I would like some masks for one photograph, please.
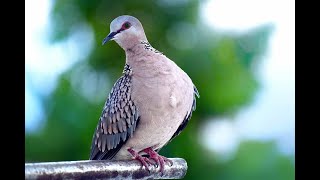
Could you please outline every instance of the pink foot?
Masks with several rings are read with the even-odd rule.
[[[149,165],[153,164],[151,165],[153,165],[155,164],[146,157],[143,157],[136,152],[136,151],[131,148],[129,148],[128,151],[132,156],[134,160],[135,159],[138,160],[142,165],[143,166],[150,172]]]
[[[146,153],[150,156],[149,158],[154,160],[157,164],[159,166],[160,164],[160,171],[163,175],[164,169],[165,162],[169,162],[172,167],[173,163],[173,162],[167,158],[163,156],[160,155],[156,152],[150,147],[143,150]]]

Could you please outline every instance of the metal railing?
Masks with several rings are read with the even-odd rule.
[[[162,175],[158,168],[160,167],[150,166],[150,172],[141,166],[140,162],[134,160],[126,161],[112,161],[96,160],[72,161],[52,162],[30,163],[25,163],[25,180],[38,179],[38,180],[43,179],[93,179],[91,180],[98,179],[182,179],[185,175],[187,171],[187,164],[185,160],[180,158],[170,158],[174,164],[171,166],[166,164]]]

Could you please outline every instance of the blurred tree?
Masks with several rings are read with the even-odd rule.
[[[187,160],[189,167],[186,179],[293,179],[292,170],[286,159],[278,156],[269,144],[243,143],[236,158],[227,164],[218,164],[214,158],[209,161],[210,154],[198,140],[196,132],[201,131],[200,126],[209,117],[229,113],[235,113],[244,105],[250,102],[257,91],[258,85],[254,75],[255,66],[266,48],[268,38],[272,29],[272,26],[263,26],[246,33],[237,35],[217,32],[198,22],[199,7],[200,1],[174,1],[164,0],[152,1],[146,0],[136,1],[126,0],[122,1],[100,0],[87,1],[83,0],[55,0],[52,15],[53,26],[51,32],[52,42],[62,41],[83,29],[89,29],[89,33],[93,34],[93,44],[91,48],[81,37],[77,42],[78,47],[91,50],[89,55],[77,63],[60,77],[58,85],[51,95],[42,98],[46,112],[46,121],[41,131],[33,134],[26,134],[25,147],[26,162],[39,161],[62,161],[88,159],[92,136],[105,101],[114,82],[121,75],[125,60],[125,55],[122,49],[113,42],[101,47],[101,41],[109,32],[109,25],[112,20],[119,15],[128,14],[135,16],[143,23],[149,42],[157,49],[173,60],[190,75],[200,93],[201,97],[197,102],[197,109],[185,131],[167,146],[161,150],[161,154],[170,157],[182,157]],[[80,33],[80,37],[88,35]]]

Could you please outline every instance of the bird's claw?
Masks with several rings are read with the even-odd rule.
[[[134,160],[135,159],[138,160],[142,165],[143,166],[150,172],[149,166],[153,164],[156,168],[160,166],[161,177],[162,175],[163,177],[165,163],[169,163],[170,166],[174,165],[173,164],[172,160],[160,155],[151,148],[147,148],[143,150],[143,151],[149,155],[149,158],[141,156],[138,152],[137,152],[131,148],[129,148],[128,151],[132,156]],[[150,160],[152,159],[153,161]]]
[[[129,148],[128,151],[132,156],[132,158],[139,161],[142,165],[143,166],[145,167],[148,172],[150,172],[149,166],[151,165],[155,165],[156,164],[149,159],[150,158],[144,157],[140,155],[134,150],[131,148]]]
[[[172,166],[173,164],[172,160],[169,159],[163,156],[160,156],[165,160],[163,161],[169,163],[169,166]]]
[[[173,164],[173,162],[169,159],[165,157],[160,155],[151,148],[147,148],[142,151],[146,152],[149,156],[149,158],[154,160],[155,161],[157,165],[156,167],[159,167],[160,164],[160,170],[162,176],[164,172],[164,170],[165,162],[169,162],[171,167]]]

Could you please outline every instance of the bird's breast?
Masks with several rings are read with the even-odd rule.
[[[190,109],[191,109],[193,94],[187,91],[193,92],[193,87],[188,84],[184,79],[169,71],[162,71],[146,76],[132,76],[132,98],[138,109],[140,116],[140,121],[131,141],[128,142],[128,147],[134,146],[138,151],[148,147],[152,147],[159,148],[168,142],[179,126]]]

